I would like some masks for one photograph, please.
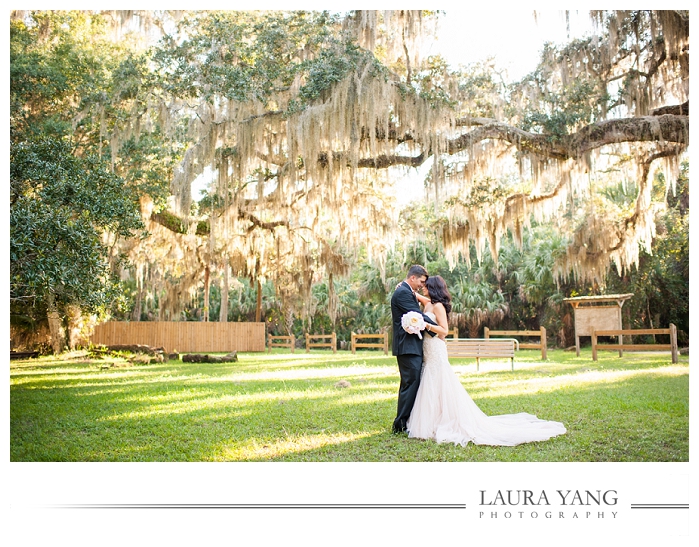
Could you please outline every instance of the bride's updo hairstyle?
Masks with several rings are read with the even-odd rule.
[[[434,276],[430,276],[425,283],[426,288],[428,289],[430,299],[433,304],[438,302],[443,304],[448,316],[452,309],[451,300],[451,296],[444,280],[441,276],[436,275]]]

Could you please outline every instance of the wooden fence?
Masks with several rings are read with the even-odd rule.
[[[306,342],[306,352],[309,353],[311,347],[326,348],[332,349],[335,354],[337,351],[337,344],[336,333],[334,332],[330,334],[312,335],[307,333],[305,334]]]
[[[510,337],[515,336],[532,337],[536,337],[540,338],[538,343],[525,342],[527,343],[519,342],[519,349],[537,349],[541,350],[542,361],[547,359],[547,341],[546,330],[543,326],[538,330],[528,330],[518,331],[514,330],[510,331],[495,331],[485,327],[484,330],[484,335],[485,339],[489,339],[492,336],[506,336]]]
[[[593,331],[592,336],[592,354],[593,360],[597,361],[597,350],[607,350],[618,351],[620,357],[623,356],[623,350],[636,351],[671,351],[672,363],[678,363],[678,357],[677,330],[674,324],[670,324],[669,328],[665,329],[631,329],[607,330]],[[640,335],[670,335],[670,344],[623,344],[623,335],[631,336]],[[618,337],[618,344],[599,344],[597,338],[600,336]]]
[[[290,349],[291,353],[295,353],[296,338],[293,334],[288,336],[284,335],[274,336],[276,335],[268,334],[268,341],[267,345],[268,349],[268,353],[271,353],[273,347],[280,347]]]
[[[357,334],[352,331],[351,338],[351,350],[354,355],[357,348],[368,348],[383,349],[384,354],[388,354],[388,333],[370,334]],[[374,342],[358,342],[358,340],[364,340],[367,339],[377,340]]]
[[[140,344],[155,347],[163,347],[168,352],[263,352],[265,348],[265,323],[258,322],[132,322],[111,321],[98,325],[90,339],[93,344],[115,345],[128,344]]]

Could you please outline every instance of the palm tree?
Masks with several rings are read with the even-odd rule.
[[[565,250],[565,242],[563,237],[552,229],[548,229],[535,236],[530,234],[525,243],[526,250],[523,254],[522,266],[520,275],[522,283],[521,290],[525,299],[536,305],[542,305],[557,290],[556,281],[554,277],[554,267],[555,261]]]
[[[478,338],[482,326],[494,326],[501,322],[509,311],[509,307],[501,292],[493,289],[491,285],[484,281],[473,283],[463,279],[451,288],[452,302],[452,323],[459,327],[459,331],[467,328],[470,338]]]

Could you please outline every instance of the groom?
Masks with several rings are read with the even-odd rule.
[[[402,328],[401,319],[404,314],[410,311],[422,313],[415,295],[418,290],[424,287],[428,274],[424,267],[419,265],[412,265],[409,270],[406,278],[396,289],[391,299],[391,306],[393,325],[393,335],[392,352],[397,358],[398,365],[401,379],[398,400],[397,415],[392,428],[394,434],[406,431],[406,425],[414,404],[420,381],[423,357],[422,339],[416,334],[409,334]],[[423,314],[424,321],[437,325],[432,319]]]

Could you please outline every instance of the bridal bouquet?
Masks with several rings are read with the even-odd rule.
[[[425,329],[425,322],[422,314],[414,311],[410,311],[403,315],[401,319],[401,324],[403,329],[407,332],[411,334],[417,334],[420,339],[422,339],[421,331]]]

